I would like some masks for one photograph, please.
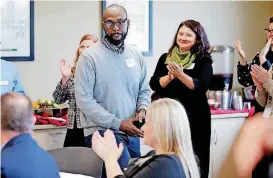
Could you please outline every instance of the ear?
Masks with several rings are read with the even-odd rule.
[[[128,30],[130,27],[130,19],[127,20],[128,26]]]
[[[104,30],[104,32],[106,28],[104,22],[102,21],[101,23],[102,27]]]

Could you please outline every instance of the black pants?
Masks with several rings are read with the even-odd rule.
[[[75,118],[74,125],[73,129],[67,129],[67,131],[64,143],[64,147],[85,147],[85,139],[84,135],[83,128],[77,128],[77,125],[76,120]]]
[[[193,149],[195,154],[198,158],[198,164],[200,168],[200,170],[201,178],[208,178],[209,171],[210,155],[210,149],[211,129],[211,118],[210,114],[202,114],[204,115],[194,116],[189,116],[189,120],[191,129],[191,133]]]

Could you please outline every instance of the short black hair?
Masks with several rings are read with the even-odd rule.
[[[273,16],[269,19],[269,23],[273,23]]]

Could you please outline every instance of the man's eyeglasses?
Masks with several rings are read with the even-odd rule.
[[[268,29],[265,29],[265,34],[273,33],[273,28],[272,30]]]
[[[123,20],[119,20],[116,22],[114,22],[110,20],[104,21],[102,22],[105,24],[106,28],[111,28],[111,29],[115,27],[113,26],[117,25],[118,28],[120,28],[124,26],[127,21],[127,18]]]

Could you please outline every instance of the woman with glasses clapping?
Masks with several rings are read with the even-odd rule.
[[[248,99],[255,99],[254,94],[254,92],[257,86],[255,86],[253,79],[250,73],[251,69],[251,66],[255,64],[260,65],[266,70],[268,70],[273,62],[273,40],[272,42],[273,34],[273,17],[271,17],[269,21],[269,27],[264,30],[264,31],[266,35],[267,42],[263,50],[256,55],[250,64],[248,64],[246,59],[246,55],[243,49],[239,40],[237,40],[236,44],[236,48],[238,53],[240,57],[240,61],[238,62],[237,69],[238,82],[245,87],[252,87],[250,88],[252,91],[253,97],[247,98]],[[263,108],[254,100],[252,104],[256,107],[255,110],[257,112],[263,111]]]

